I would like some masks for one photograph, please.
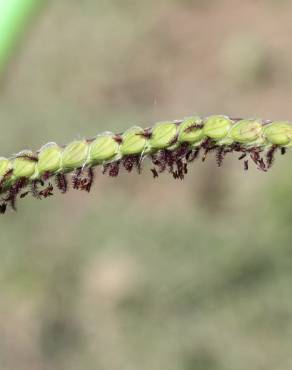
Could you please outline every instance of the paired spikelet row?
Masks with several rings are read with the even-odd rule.
[[[108,132],[99,135],[92,139],[74,141],[63,147],[53,143],[48,143],[35,153],[31,151],[23,151],[10,158],[0,158],[0,194],[2,198],[0,205],[0,213],[4,213],[8,203],[15,209],[15,201],[18,195],[22,198],[29,193],[38,198],[48,197],[52,194],[54,186],[49,180],[54,176],[56,185],[64,194],[68,188],[66,173],[72,173],[72,188],[89,191],[94,177],[92,168],[99,165],[103,165],[103,173],[107,173],[111,176],[117,176],[122,165],[129,173],[135,167],[140,173],[142,160],[147,157],[151,159],[154,166],[151,170],[155,178],[161,172],[167,170],[176,178],[183,179],[187,171],[187,164],[195,159],[202,150],[203,162],[210,151],[216,151],[217,162],[220,167],[225,155],[233,151],[242,153],[240,159],[249,155],[258,168],[265,171],[270,167],[273,161],[275,151],[280,148],[283,155],[286,148],[292,146],[292,124],[282,121],[243,120],[224,116],[211,116],[204,119],[194,116],[181,121],[159,122],[151,128],[144,129],[136,126],[131,128],[122,134],[116,134]],[[248,169],[248,161],[244,160],[244,168]],[[265,151],[265,159],[260,155]]]

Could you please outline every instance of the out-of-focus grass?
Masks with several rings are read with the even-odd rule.
[[[16,45],[24,32],[25,29],[28,25],[30,20],[43,3],[43,0],[12,0],[8,1],[2,0],[0,2],[0,72],[1,77],[12,53]]]
[[[28,198],[19,203],[19,212],[6,214],[0,221],[0,369],[108,369],[230,370],[261,369],[287,369],[291,368],[292,302],[290,295],[292,278],[291,219],[291,153],[284,157],[279,158],[270,172],[264,175],[253,168],[245,174],[236,158],[228,158],[223,168],[217,169],[212,158],[203,165],[199,162],[190,167],[190,175],[182,182],[176,182],[165,175],[154,181],[146,168],[142,176],[122,174],[116,179],[109,179],[98,173],[91,195],[73,192],[40,202]],[[90,136],[107,129],[120,131],[133,124],[147,125],[160,119],[175,118],[196,112],[207,114],[216,112],[236,115],[290,119],[290,31],[289,4],[271,2],[235,1],[231,7],[229,1],[150,1],[142,3],[111,1],[63,1],[51,2],[8,72],[0,96],[1,154],[7,155],[27,147],[37,148],[50,139],[65,142],[82,135]],[[238,58],[241,53],[229,53],[235,41],[249,40],[253,44],[253,35],[266,53],[260,55],[248,83],[243,83],[240,74],[251,69],[250,59]],[[225,69],[224,58],[227,53],[231,72]],[[269,75],[257,72],[268,65]]]

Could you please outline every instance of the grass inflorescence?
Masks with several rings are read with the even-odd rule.
[[[154,178],[158,177],[160,173],[167,172],[171,174],[173,178],[182,180],[188,172],[188,165],[200,156],[204,162],[210,152],[214,152],[218,166],[222,166],[225,157],[228,153],[237,152],[245,170],[249,168],[249,159],[256,164],[257,168],[265,172],[273,165],[275,152],[279,149],[283,155],[292,144],[292,124],[284,121],[265,121],[257,119],[247,119],[231,118],[221,115],[215,115],[203,119],[196,116],[177,121],[160,122],[149,128],[133,127],[121,134],[116,134],[109,132],[102,133],[94,138],[74,141],[64,146],[60,146],[52,142],[45,145],[37,152],[23,151],[9,158],[0,157],[0,213],[5,213],[7,205],[16,210],[16,198],[23,198],[29,194],[38,199],[46,198],[53,195],[54,188],[59,189],[62,193],[66,193],[70,182],[73,189],[90,192],[94,177],[94,167],[102,165],[102,173],[114,177],[118,176],[121,167],[130,172],[135,169],[141,174],[143,160],[148,158],[153,165],[151,169]]]

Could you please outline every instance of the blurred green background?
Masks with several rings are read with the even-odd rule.
[[[292,154],[277,159],[269,173],[260,173],[253,166],[245,173],[236,156],[228,156],[222,168],[217,168],[212,154],[206,163],[195,162],[183,183],[164,175],[154,181],[148,167],[141,176],[123,173],[117,178],[107,178],[98,170],[91,195],[74,191],[39,202],[28,197],[19,203],[17,213],[8,212],[0,221],[0,370],[162,370],[286,370],[292,368],[292,173]],[[119,132],[135,124],[146,126],[162,119],[176,119],[196,113],[203,115],[222,113],[234,116],[292,120],[291,102],[292,96],[292,5],[290,1],[254,0],[149,0],[144,2],[128,0],[53,0],[47,3],[33,23],[2,77],[0,87],[0,135],[1,154],[6,156],[25,148],[37,149],[51,139],[63,144],[79,137],[90,137],[107,129]]]

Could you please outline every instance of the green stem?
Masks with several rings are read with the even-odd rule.
[[[0,0],[0,71],[1,73],[8,61],[16,44],[27,25],[31,17],[38,9],[42,4],[44,0]]]

